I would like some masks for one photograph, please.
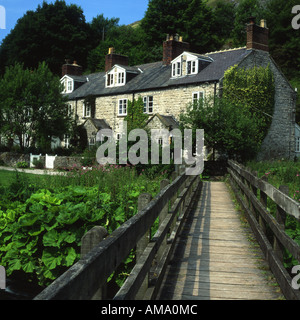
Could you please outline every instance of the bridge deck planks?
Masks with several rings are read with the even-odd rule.
[[[237,299],[246,300],[275,300],[283,297],[277,287],[269,284],[269,280],[260,266],[263,261],[260,254],[251,245],[248,239],[249,232],[243,227],[225,183],[221,182],[204,182],[201,194],[196,207],[186,220],[182,231],[177,241],[174,253],[166,273],[158,298],[160,300],[168,299],[173,300],[233,300]]]

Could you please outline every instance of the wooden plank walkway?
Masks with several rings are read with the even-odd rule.
[[[249,229],[243,227],[238,213],[235,208],[226,184],[222,182],[204,182],[200,197],[196,206],[185,222],[182,232],[177,241],[174,253],[166,272],[160,292],[157,300],[193,300],[233,300],[237,299],[244,300],[274,300],[283,298],[277,286],[271,285],[266,273],[261,266],[261,252],[259,248],[253,248],[248,240]]]

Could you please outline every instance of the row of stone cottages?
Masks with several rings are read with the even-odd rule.
[[[237,65],[244,68],[270,65],[275,79],[275,102],[273,120],[269,131],[264,141],[259,155],[259,159],[282,158],[293,159],[295,155],[300,154],[300,131],[295,122],[296,93],[270,55],[268,48],[268,37],[269,31],[264,20],[258,26],[252,19],[247,26],[247,42],[245,47],[203,54],[189,52],[189,44],[178,37],[168,36],[167,40],[163,42],[163,54],[162,61],[136,66],[128,66],[128,57],[118,54],[111,48],[105,59],[105,72],[82,75],[82,68],[74,62],[73,64],[67,63],[63,65],[61,80],[65,88],[64,93],[68,95],[70,109],[87,131],[88,142],[91,146],[95,143],[96,133],[102,128],[111,128],[115,134],[115,138],[119,139],[122,133],[124,117],[127,113],[128,101],[142,97],[144,104],[144,112],[149,114],[148,127],[153,128],[166,128],[170,130],[176,128],[179,115],[186,107],[189,102],[211,94],[218,94],[225,71],[232,66]],[[90,96],[95,97],[95,109],[84,103],[85,99]],[[67,137],[61,144],[68,145]]]
[[[268,37],[269,31],[264,20],[257,26],[253,18],[247,26],[247,42],[245,47],[203,54],[189,52],[189,43],[183,42],[181,37],[175,36],[169,36],[163,43],[163,54],[162,61],[135,66],[128,66],[128,57],[118,54],[111,48],[105,59],[105,72],[83,75],[82,67],[75,62],[73,64],[66,62],[62,67],[62,76],[61,81],[64,85],[64,94],[67,95],[69,112],[74,116],[87,132],[88,145],[94,145],[96,141],[96,135],[99,130],[109,128],[113,130],[117,140],[122,136],[124,118],[127,113],[128,101],[142,97],[144,104],[144,112],[149,114],[148,127],[153,128],[172,130],[178,126],[178,119],[180,114],[190,102],[211,95],[217,95],[222,85],[222,79],[226,70],[235,65],[245,68],[270,65],[275,79],[275,103],[272,124],[264,141],[258,159],[291,159],[300,154],[300,129],[295,122],[296,93],[270,55],[268,48]],[[68,147],[70,142],[66,134],[64,141],[57,141],[56,146]],[[94,107],[84,101],[89,97],[95,97]]]

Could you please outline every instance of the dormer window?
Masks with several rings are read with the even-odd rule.
[[[63,93],[69,93],[73,92],[74,88],[74,82],[72,78],[67,76],[64,76],[61,80],[62,85],[63,83]]]
[[[82,85],[88,81],[88,79],[84,76],[65,75],[60,79],[62,86],[63,84],[63,89],[62,93],[67,94],[67,93],[71,93]]]
[[[115,64],[117,65],[113,66],[109,71],[107,71],[105,78],[106,76],[106,88],[116,87],[119,86],[123,86],[136,76],[142,72],[143,71],[136,67],[124,66]]]
[[[125,85],[126,81],[126,71],[123,67],[116,65],[111,70],[107,72],[106,77],[106,87],[110,87],[121,86]]]
[[[174,78],[197,74],[212,62],[212,59],[208,57],[202,55],[190,53],[188,52],[183,52],[183,53],[171,61],[172,67],[172,73],[171,77]]]

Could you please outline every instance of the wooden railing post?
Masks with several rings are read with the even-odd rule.
[[[159,226],[160,226],[166,217],[169,211],[169,201],[165,206],[160,213],[159,218]],[[167,245],[167,238],[165,238],[162,243],[157,253],[157,261],[160,261],[163,255]],[[160,190],[164,189],[170,182],[168,179],[165,179],[161,181],[160,186]]]
[[[279,223],[283,231],[285,229],[286,213],[277,203],[276,218],[277,222]],[[283,262],[284,249],[281,244],[280,242],[274,234],[274,237],[273,248],[276,255],[277,255],[281,262]],[[279,187],[279,190],[283,192],[284,194],[288,195],[289,193],[289,187],[283,185]]]
[[[150,228],[145,234],[138,242],[136,248],[136,263],[138,263],[145,249],[150,241],[151,232]],[[152,195],[148,193],[144,193],[139,195],[138,202],[138,212],[142,211],[148,204],[152,199]],[[141,299],[144,295],[147,290],[148,286],[149,278],[149,273],[148,275],[145,279],[138,293],[137,294],[137,299]]]
[[[89,252],[101,242],[108,234],[107,230],[104,227],[100,226],[95,226],[84,235],[81,240],[82,241],[81,250],[81,260],[83,260]],[[106,284],[99,288],[98,290],[94,295],[91,300],[102,300],[106,298],[106,288],[107,290]]]
[[[267,196],[261,189],[260,192],[260,201],[264,207],[266,210],[267,208]],[[261,227],[264,233],[265,235],[266,233],[266,226],[265,222],[262,217],[263,216],[259,215],[259,224]],[[267,177],[263,177],[262,180],[267,182],[268,180],[268,178]]]
[[[256,209],[255,208],[255,207],[250,199],[249,198],[250,206],[250,207],[257,221],[259,220],[259,215]],[[258,188],[251,184],[250,185],[250,189],[257,199],[257,192]],[[257,171],[253,171],[252,173],[255,178],[259,177],[258,176]]]

